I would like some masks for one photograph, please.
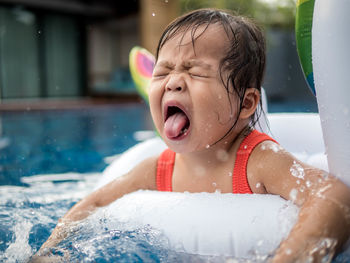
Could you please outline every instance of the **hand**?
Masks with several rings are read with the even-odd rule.
[[[66,249],[58,248],[54,248],[44,247],[46,248],[42,248],[30,259],[29,263],[36,263],[55,262],[69,262],[69,253]]]

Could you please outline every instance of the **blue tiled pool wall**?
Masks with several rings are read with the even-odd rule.
[[[1,125],[0,170],[0,184],[21,185],[20,180],[21,176],[29,176],[39,174],[46,174],[72,172],[84,173],[102,171],[106,166],[105,157],[121,153],[137,142],[133,136],[135,131],[153,129],[152,124],[147,106],[143,104],[125,104],[117,106],[65,111],[29,111],[0,114]]]

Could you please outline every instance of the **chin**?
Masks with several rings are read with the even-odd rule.
[[[193,150],[191,146],[187,143],[183,141],[179,141],[167,139],[167,138],[165,139],[163,138],[164,141],[168,147],[168,148],[177,153],[186,153],[193,152]]]

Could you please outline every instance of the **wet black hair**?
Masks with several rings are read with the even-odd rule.
[[[239,99],[239,105],[237,119],[231,128],[224,137],[229,134],[236,124],[242,108],[244,96],[247,89],[252,87],[257,89],[261,93],[261,89],[265,68],[265,62],[266,58],[265,51],[265,39],[261,30],[252,20],[242,16],[236,15],[231,12],[226,10],[210,9],[198,9],[179,17],[169,24],[164,31],[159,41],[156,52],[156,60],[157,62],[160,51],[166,42],[179,33],[185,34],[190,31],[192,38],[192,44],[194,49],[196,39],[202,35],[209,26],[213,24],[222,26],[225,31],[230,43],[228,49],[227,54],[221,59],[219,69],[220,77],[230,100],[230,93],[236,93]],[[253,127],[258,121],[262,113],[262,103],[260,98],[260,107],[251,118],[250,127]],[[195,34],[200,26],[202,31],[198,34]]]

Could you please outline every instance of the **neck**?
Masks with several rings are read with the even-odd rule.
[[[233,132],[224,138],[213,145],[209,146],[203,150],[189,153],[185,153],[177,154],[177,162],[180,162],[182,166],[186,168],[187,170],[191,170],[196,167],[201,167],[201,170],[205,169],[205,171],[209,172],[227,162],[232,162],[232,156],[234,156],[238,149],[240,144],[245,137],[247,130],[245,127],[238,132]]]

